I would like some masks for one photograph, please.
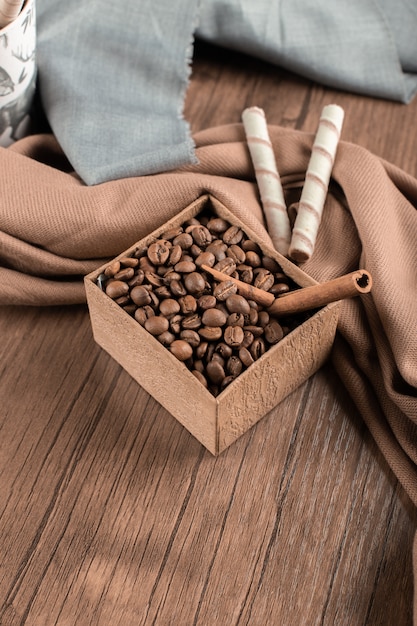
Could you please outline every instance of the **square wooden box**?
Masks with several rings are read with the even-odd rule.
[[[214,455],[218,455],[321,367],[328,357],[334,340],[338,316],[339,303],[334,303],[321,309],[301,325],[287,335],[238,377],[215,398],[194,376],[183,363],[179,361],[135,320],[97,286],[96,279],[108,264],[107,263],[85,277],[85,286],[94,339],[106,351],[156,400],[165,408],[195,437]],[[317,284],[314,280],[290,261],[266,246],[247,226],[243,224],[217,200],[208,194],[199,198],[168,222],[126,251],[122,252],[116,259],[132,255],[137,247],[151,242],[169,228],[180,225],[209,206],[214,213],[243,228],[247,235],[260,244],[263,250],[278,261],[286,274],[302,287]]]

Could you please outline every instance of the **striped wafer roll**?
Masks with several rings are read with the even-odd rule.
[[[257,107],[251,107],[244,110],[242,114],[242,120],[245,131],[248,146],[254,168],[261,201],[268,231],[274,246],[280,254],[287,255],[291,236],[291,230],[285,202],[283,190],[272,146],[268,132],[264,111]]]
[[[323,108],[313,146],[300,199],[297,215],[294,225],[288,253],[291,258],[298,262],[305,262],[310,258],[313,252],[320,223],[333,165],[344,117],[344,111],[340,106],[332,104]]]

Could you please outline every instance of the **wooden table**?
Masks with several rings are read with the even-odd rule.
[[[412,583],[411,549],[417,514],[376,447],[353,404],[330,365],[324,367],[218,458],[214,458],[94,343],[86,306],[61,308],[0,307],[1,358],[0,415],[0,625],[5,626],[139,626],[235,626],[410,626],[412,621]],[[335,101],[346,110],[343,139],[359,144],[417,176],[417,99],[408,106],[330,90],[268,64],[198,43],[185,110],[194,132],[215,125],[239,122],[242,109],[253,104],[264,108],[269,123],[315,132],[322,105]]]

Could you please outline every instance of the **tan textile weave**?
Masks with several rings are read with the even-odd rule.
[[[41,305],[78,303],[84,301],[83,276],[128,247],[204,193],[214,195],[254,230],[267,239],[253,170],[242,126],[238,124],[201,131],[195,137],[199,164],[164,174],[118,180],[91,187],[85,186],[74,173],[51,134],[29,137],[0,152],[1,191],[0,198],[0,303],[6,304]],[[373,293],[344,302],[332,357],[334,365],[389,464],[416,506],[417,499],[417,180],[358,146],[342,141],[339,146],[332,179],[314,254],[302,268],[320,282],[361,267],[371,272],[373,279]],[[269,130],[288,203],[297,202],[309,159],[313,135],[271,126]],[[417,541],[413,563],[417,573]]]

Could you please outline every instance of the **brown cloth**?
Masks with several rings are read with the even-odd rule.
[[[40,135],[26,138],[7,149],[0,149],[1,194],[0,199],[0,298],[1,304],[46,305],[85,302],[83,276],[130,246],[206,192],[219,199],[236,215],[267,240],[252,166],[242,126],[237,124],[208,130],[195,135],[199,164],[182,168],[173,172],[108,182],[94,187],[86,187],[71,169],[52,135]],[[302,269],[321,282],[360,268],[366,268],[373,276],[372,293],[343,302],[332,358],[335,367],[389,464],[413,502],[417,504],[417,180],[357,145],[340,142],[314,254]],[[269,130],[288,203],[297,202],[314,140],[313,135],[271,126]],[[417,574],[417,540],[414,555],[414,569]]]

